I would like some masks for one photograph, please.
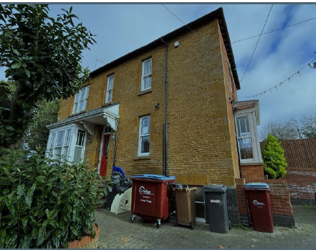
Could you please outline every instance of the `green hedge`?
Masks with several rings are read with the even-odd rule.
[[[26,162],[26,152],[6,150],[0,157],[0,248],[55,248],[62,247],[67,248],[67,242],[79,239],[86,235],[95,236],[93,225],[95,221],[95,211],[96,205],[100,200],[102,195],[98,189],[98,182],[102,180],[95,170],[89,171],[84,163],[68,163],[43,157],[39,154],[34,155]]]

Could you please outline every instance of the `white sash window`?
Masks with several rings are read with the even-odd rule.
[[[73,114],[78,113],[85,110],[86,109],[87,101],[89,93],[89,91],[90,85],[79,90],[79,92],[75,95],[74,102],[73,110]]]
[[[107,83],[106,99],[105,103],[106,102],[107,103],[112,101],[113,92],[114,76],[115,75],[110,75],[112,76],[108,76]]]
[[[143,61],[142,66],[142,78],[141,91],[145,91],[146,90],[151,89],[152,70],[152,58]]]
[[[150,116],[145,116],[140,118],[139,136],[139,140],[138,155],[141,156],[147,156],[149,155],[150,143]]]

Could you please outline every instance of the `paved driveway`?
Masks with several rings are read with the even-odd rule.
[[[173,221],[167,222],[163,222],[159,230],[152,222],[144,222],[141,218],[137,218],[134,223],[130,223],[131,214],[127,213],[115,215],[104,209],[97,211],[96,216],[100,229],[99,247],[102,248],[299,248],[316,248],[316,206],[293,206],[295,216],[296,228],[275,227],[275,233],[262,233],[254,231],[251,229],[233,228],[226,234],[213,233],[209,231],[209,225],[204,223],[198,222],[194,230],[184,227],[173,227]]]

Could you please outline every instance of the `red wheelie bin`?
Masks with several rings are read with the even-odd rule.
[[[132,203],[131,208],[132,216],[131,220],[134,221],[136,216],[140,216],[142,219],[156,221],[157,228],[160,228],[161,221],[169,219],[170,209],[170,200],[172,196],[172,190],[167,187],[176,181],[174,176],[167,177],[162,175],[144,174],[142,175],[134,175],[130,178],[133,182],[132,191]]]
[[[274,225],[272,212],[269,191],[270,191],[269,186],[265,183],[248,183],[245,188],[247,196],[248,201],[248,205],[253,225],[255,231],[273,233],[274,229]]]

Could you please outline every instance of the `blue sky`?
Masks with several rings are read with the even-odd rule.
[[[82,64],[92,71],[184,25],[161,4],[116,4],[98,3],[100,4],[50,4],[50,13],[53,17],[62,12],[61,8],[68,9],[72,5],[74,14],[78,16],[80,20],[96,37],[97,44],[93,45],[90,50],[84,51]],[[247,72],[241,84],[241,88],[238,92],[239,100],[255,99],[242,97],[256,94],[266,90],[286,79],[291,75],[304,66],[315,57],[316,45],[316,19],[286,29],[262,36]],[[259,37],[236,43],[234,41],[260,34],[272,4],[222,4],[204,3],[202,4],[165,4],[168,8],[178,16],[183,22],[188,23],[218,8],[223,7],[237,67],[240,81]],[[299,118],[303,115],[316,115],[315,107],[316,79],[316,69],[306,67],[299,76],[297,75],[277,89],[257,97],[260,101],[261,124],[258,129],[270,121],[286,121],[292,118]],[[274,4],[264,31],[265,32],[316,17],[316,4]],[[0,68],[0,79],[4,79],[4,70]]]

